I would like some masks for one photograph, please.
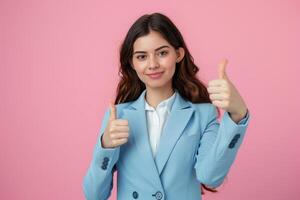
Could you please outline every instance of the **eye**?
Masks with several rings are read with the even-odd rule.
[[[139,60],[144,60],[142,59],[146,56],[144,55],[139,55],[135,57]]]
[[[168,54],[168,51],[162,51],[159,53],[163,56]]]

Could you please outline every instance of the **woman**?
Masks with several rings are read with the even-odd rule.
[[[199,69],[194,63],[192,58],[179,31],[169,18],[160,13],[154,13],[150,15],[143,15],[135,22],[129,30],[120,49],[120,72],[121,78],[117,88],[117,96],[114,103],[105,112],[91,163],[83,182],[83,188],[86,199],[104,200],[109,198],[112,189],[114,172],[118,171],[117,192],[119,200],[137,199],[148,200],[199,200],[204,189],[216,192],[215,188],[222,184],[236,156],[245,134],[249,119],[249,113],[246,105],[239,93],[229,79],[225,71],[227,60],[221,62],[219,68],[219,79],[210,81],[207,87],[195,76]],[[219,107],[225,111],[220,123],[218,121]]]

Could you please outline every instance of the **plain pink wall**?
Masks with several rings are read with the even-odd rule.
[[[90,161],[104,112],[110,99],[114,98],[118,75],[118,48],[131,24],[144,13],[161,12],[169,16],[180,29],[200,71],[199,77],[206,82],[217,77],[217,64],[221,58],[226,57],[230,60],[226,72],[244,97],[252,116],[243,144],[227,178],[217,194],[208,194],[203,197],[208,200],[266,200],[299,199],[300,158],[299,153],[300,129],[298,125],[300,94],[299,86],[300,18],[300,2],[293,0],[280,1],[274,0],[261,1],[257,0],[241,1],[237,0],[215,1],[107,1],[80,1],[71,0],[49,1],[29,0],[25,1],[1,0],[0,5],[0,86],[1,90],[0,117],[1,122],[0,131],[0,199],[26,200],[49,199],[84,199],[82,188],[82,181]],[[115,200],[116,185],[113,192]]]

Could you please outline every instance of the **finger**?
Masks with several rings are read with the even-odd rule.
[[[115,120],[117,118],[116,113],[116,108],[113,102],[110,102],[110,118],[108,119],[113,120]]]
[[[217,93],[228,92],[228,89],[225,87],[220,86],[216,87],[217,86],[211,86],[213,87],[208,87],[207,90],[209,93]]]
[[[211,102],[213,103],[213,104],[218,107],[222,108],[226,108],[228,105],[228,101],[215,100]]]
[[[118,119],[114,120],[113,124],[116,125],[124,126],[128,126],[128,120],[122,119]]]
[[[209,81],[208,85],[209,87],[218,86],[223,86],[227,83],[226,80],[222,79],[217,79]]]
[[[111,132],[113,133],[118,132],[128,132],[129,130],[129,126],[124,126],[116,125],[112,125],[110,131]]]
[[[228,100],[229,99],[229,95],[223,93],[219,93],[217,94],[210,94],[209,96],[211,100],[222,100],[220,101],[224,100]]]
[[[219,76],[218,75],[219,79],[226,79],[227,77],[226,72],[226,68],[228,61],[226,58],[222,60],[221,61],[219,64],[219,68],[218,72]]]
[[[129,132],[117,132],[119,133],[115,133],[111,134],[111,138],[114,139],[128,138],[129,136]]]
[[[112,140],[113,145],[118,146],[119,146],[127,142],[128,140],[128,138],[122,138],[120,139],[116,139]]]

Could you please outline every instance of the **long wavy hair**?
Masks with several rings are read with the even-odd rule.
[[[180,46],[185,50],[185,54],[182,60],[176,64],[176,68],[172,80],[172,84],[173,88],[177,89],[181,96],[185,99],[193,103],[212,103],[209,97],[209,94],[207,90],[207,85],[197,78],[196,75],[199,70],[199,68],[195,65],[194,60],[187,47],[182,36],[182,35],[172,21],[166,16],[160,13],[154,13],[150,14],[145,14],[137,19],[130,28],[120,47],[120,65],[118,75],[121,77],[117,87],[115,104],[123,103],[133,101],[137,99],[146,87],[144,83],[140,80],[132,66],[133,50],[133,46],[136,39],[149,34],[151,30],[160,33],[162,37],[166,40],[177,50]],[[217,190],[208,187],[201,183],[202,190],[202,194],[204,194],[203,188],[211,192],[217,192]],[[217,107],[218,115],[220,115],[220,111]]]

